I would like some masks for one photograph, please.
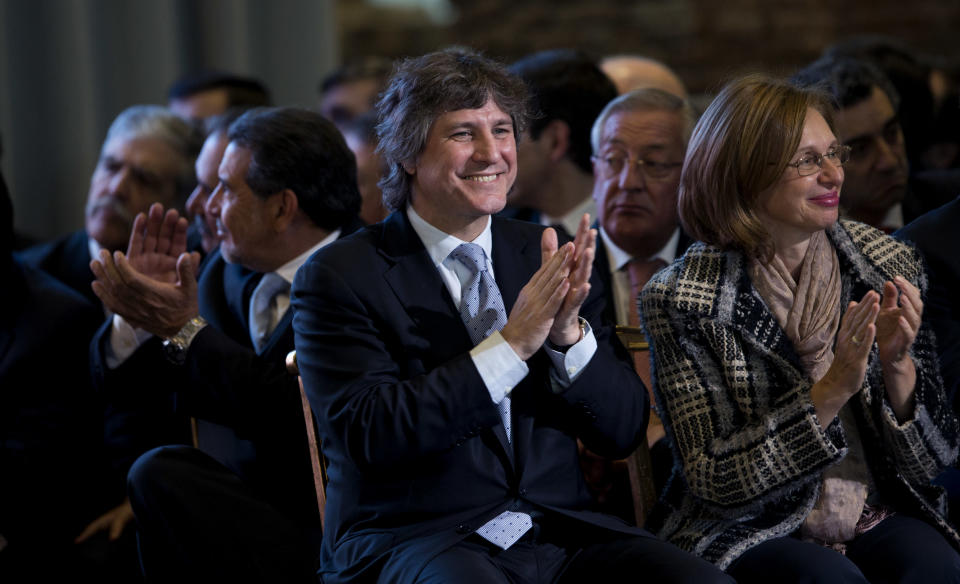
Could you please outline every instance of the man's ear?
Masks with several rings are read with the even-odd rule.
[[[549,121],[540,134],[539,140],[544,140],[548,150],[551,161],[558,162],[567,156],[570,146],[570,127],[567,122],[559,119]]]
[[[269,199],[271,203],[270,212],[274,229],[278,233],[285,231],[293,221],[299,209],[299,203],[297,195],[292,190],[288,188],[273,194]]]

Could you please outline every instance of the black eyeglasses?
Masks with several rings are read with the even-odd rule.
[[[674,162],[668,163],[651,161],[642,159],[632,159],[628,157],[620,155],[613,155],[609,156],[594,156],[590,158],[597,164],[602,174],[606,178],[612,178],[620,175],[628,164],[633,164],[637,165],[641,173],[646,177],[650,179],[663,179],[669,177],[675,168],[682,166],[682,162]]]
[[[825,160],[827,160],[836,168],[842,167],[850,158],[851,146],[841,145],[830,149],[825,154],[813,153],[808,153],[804,155],[798,160],[787,165],[797,169],[799,176],[808,176],[817,173],[822,167]]]

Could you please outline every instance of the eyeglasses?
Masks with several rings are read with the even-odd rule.
[[[613,178],[620,175],[628,164],[635,164],[644,175],[646,177],[650,179],[663,179],[669,177],[675,168],[682,166],[682,162],[674,162],[670,163],[658,162],[641,159],[633,159],[623,156],[617,155],[615,156],[594,156],[590,158],[598,165],[604,178]]]
[[[808,176],[817,173],[822,169],[824,161],[827,160],[836,168],[842,167],[850,158],[851,146],[841,145],[836,147],[832,148],[822,155],[818,153],[808,153],[804,155],[798,160],[787,165],[797,169],[799,176]]]

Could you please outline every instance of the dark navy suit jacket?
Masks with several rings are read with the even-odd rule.
[[[601,323],[604,288],[596,277],[580,314],[589,320],[597,338],[598,350],[573,384],[560,394],[552,391],[549,357],[541,350],[527,361],[530,372],[511,394],[513,443],[508,445],[498,412],[469,354],[474,345],[439,274],[404,212],[396,212],[384,221],[319,251],[299,271],[293,287],[294,325],[301,376],[318,421],[330,475],[326,522],[319,572],[324,582],[395,581],[412,579],[432,557],[460,541],[513,504],[579,526],[579,532],[593,528],[636,534],[644,533],[615,518],[587,511],[592,503],[578,465],[577,437],[595,452],[622,457],[632,451],[644,436],[649,406],[646,392],[632,368],[628,354]],[[508,315],[520,291],[541,264],[541,226],[494,217],[492,227],[492,261]]]
[[[262,497],[300,525],[309,525],[317,522],[313,482],[297,378],[286,371],[285,357],[293,348],[292,311],[288,310],[259,354],[254,350],[249,333],[248,313],[249,299],[262,274],[225,261],[217,249],[204,260],[198,282],[199,312],[209,323],[193,340],[182,366],[173,365],[164,358],[161,339],[151,338],[118,368],[109,371],[105,366],[104,351],[108,342],[109,322],[102,328],[95,340],[95,378],[111,396],[121,390],[173,395],[177,412],[198,418],[199,448],[231,469]]]
[[[89,248],[89,238],[85,230],[82,229],[52,241],[35,245],[18,253],[18,258],[26,265],[46,272],[78,292],[95,305],[100,306],[101,302],[90,287],[95,277],[89,267],[91,259]]]
[[[960,238],[960,199],[955,199],[945,205],[920,217],[896,232],[895,237],[914,243],[927,262],[930,286],[924,307],[924,316],[931,324],[937,339],[938,355],[947,395],[954,405],[954,410],[960,412],[960,346],[960,265],[960,255],[957,244]]]

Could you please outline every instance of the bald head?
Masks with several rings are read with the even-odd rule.
[[[677,75],[664,64],[652,59],[638,56],[623,55],[605,58],[601,63],[601,68],[614,82],[620,94],[643,88],[656,88],[685,99],[687,98],[686,88]]]

